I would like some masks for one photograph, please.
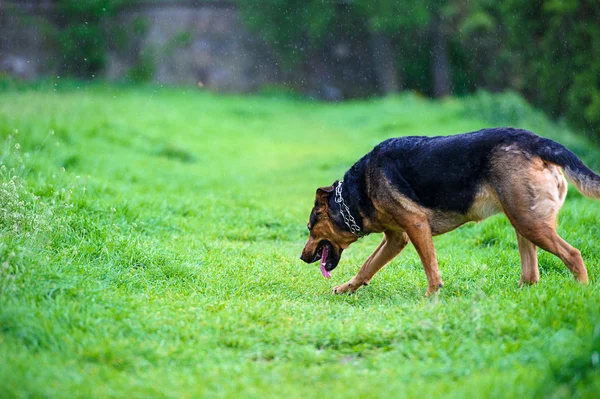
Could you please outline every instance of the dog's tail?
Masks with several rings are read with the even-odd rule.
[[[561,166],[564,170],[567,178],[577,189],[580,192],[586,196],[598,199],[600,199],[600,176],[587,167],[574,153],[562,145],[552,140],[540,137],[534,152],[544,160]]]

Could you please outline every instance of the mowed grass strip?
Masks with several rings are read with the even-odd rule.
[[[322,278],[316,265],[305,265],[298,258],[307,236],[306,222],[317,187],[330,184],[378,142],[393,136],[454,134],[491,126],[468,100],[427,101],[411,94],[368,102],[325,104],[288,98],[222,96],[180,89],[88,87],[57,91],[42,89],[2,92],[0,98],[0,134],[3,138],[0,240],[0,397],[349,397],[424,397],[438,395],[457,397],[596,397],[600,392],[600,293],[597,276],[600,271],[600,202],[584,198],[572,188],[560,216],[559,234],[582,251],[592,281],[588,287],[579,286],[559,259],[540,251],[541,284],[519,289],[520,263],[514,232],[504,217],[496,216],[434,239],[445,286],[438,296],[425,299],[426,280],[414,248],[409,248],[354,296],[331,296],[330,288],[351,278],[381,238],[374,234],[348,249],[330,281]],[[595,169],[600,171],[600,152],[582,138],[526,109],[516,124],[567,144]]]

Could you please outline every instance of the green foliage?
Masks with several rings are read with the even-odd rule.
[[[126,81],[134,83],[141,83],[150,81],[154,75],[156,68],[156,63],[157,53],[156,46],[149,45],[143,46],[142,42],[146,36],[150,27],[147,19],[142,16],[137,16],[127,25],[116,23],[110,24],[111,48],[131,63],[131,66],[126,75]],[[173,41],[165,46],[169,52],[187,40],[189,41],[189,35],[184,35],[182,31],[177,37],[177,41]]]
[[[127,76],[128,80],[132,82],[137,83],[147,82],[151,80],[154,75],[156,69],[155,52],[152,48],[147,48],[139,54],[138,58],[136,62],[128,72]]]
[[[193,43],[194,39],[193,32],[187,31],[180,31],[171,38],[170,40],[173,44],[174,45],[178,47],[188,47]]]
[[[238,0],[238,4],[244,16],[246,23],[257,32],[275,48],[282,61],[289,65],[298,63],[307,59],[313,54],[322,49],[327,40],[327,35],[342,25],[350,25],[353,21],[340,19],[337,11],[338,3],[330,1],[312,0],[268,0],[260,2],[242,0]]]
[[[122,1],[100,0],[81,1],[77,0],[58,0],[57,5],[60,27],[58,35],[58,40],[63,58],[62,67],[64,73],[81,78],[91,78],[103,69],[106,61],[105,57],[107,46],[107,33],[103,24],[107,17],[112,16]]]
[[[540,113],[535,110],[517,93],[512,91],[508,91],[501,94],[495,94],[484,91],[478,91],[478,92],[464,99],[464,108],[467,115],[473,116],[477,116],[497,126],[506,125],[516,125],[521,124],[533,115]]]
[[[332,35],[341,32],[346,34],[358,29],[368,36],[372,32],[384,32],[396,35],[410,28],[422,28],[428,23],[430,16],[427,2],[417,1],[402,2],[383,0],[374,1],[362,0],[354,2],[310,0],[269,0],[258,2],[254,1],[238,0],[238,4],[244,14],[245,21],[275,47],[285,60],[292,63],[302,61],[323,48]]]
[[[431,16],[428,1],[419,1],[413,0],[400,2],[387,0],[360,0],[356,2],[359,10],[363,16],[364,15],[368,22],[369,28],[374,32],[386,32],[392,34],[397,34],[399,30],[403,30],[426,27],[429,22]]]
[[[506,42],[521,76],[515,87],[534,103],[554,117],[565,116],[573,123],[597,139],[600,139],[600,27],[597,23],[600,19],[600,4],[595,0],[545,1],[521,1],[511,0],[501,3],[502,22],[506,30]]]
[[[172,88],[63,85],[62,78],[56,86],[4,91],[0,97],[0,158],[4,167],[0,174],[0,247],[0,397],[302,397],[425,397],[597,397],[600,387],[597,360],[598,344],[600,251],[598,247],[600,203],[571,192],[560,216],[559,233],[582,251],[592,281],[589,287],[578,286],[560,260],[540,251],[541,281],[537,286],[519,288],[519,258],[513,228],[501,215],[434,239],[446,288],[437,297],[425,298],[426,281],[417,253],[410,247],[354,296],[332,296],[330,288],[351,278],[380,240],[380,234],[366,237],[348,249],[330,281],[322,278],[316,265],[306,265],[297,258],[307,236],[305,225],[316,187],[331,183],[375,144],[388,137],[419,134],[442,135],[479,129],[490,124],[480,108],[503,106],[505,118],[518,118],[517,125],[566,142],[575,152],[599,161],[599,149],[523,106],[516,96],[481,95],[480,105],[469,105],[462,98],[435,102],[410,94],[373,101],[325,105],[286,97],[236,97]]]
[[[10,90],[14,90],[18,88],[23,85],[23,84],[24,83],[10,75],[3,72],[0,72],[0,92]]]

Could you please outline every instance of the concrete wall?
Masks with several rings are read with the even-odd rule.
[[[129,42],[125,49],[111,49],[106,74],[109,79],[122,79],[135,64],[149,63],[154,70],[153,79],[156,83],[173,84],[197,84],[217,90],[226,91],[249,91],[267,83],[275,83],[279,81],[279,71],[267,45],[244,27],[236,8],[226,3],[221,5],[201,4],[196,5],[171,3],[160,6],[142,6],[121,11],[113,25],[117,27],[127,27]]]
[[[29,79],[56,73],[56,47],[50,38],[54,25],[48,18],[46,5],[42,2],[34,5],[25,5],[17,8],[0,0],[0,73],[6,73]]]

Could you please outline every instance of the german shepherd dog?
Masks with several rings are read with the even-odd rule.
[[[308,221],[309,238],[302,252],[301,259],[309,264],[319,260],[324,277],[337,266],[344,249],[364,235],[371,233],[384,233],[383,240],[351,280],[332,289],[335,294],[351,293],[370,282],[374,275],[412,242],[420,257],[428,282],[427,295],[431,295],[443,286],[432,238],[450,231],[470,221],[479,221],[499,212],[506,214],[516,232],[522,270],[520,284],[533,284],[539,281],[537,246],[559,257],[579,282],[588,284],[588,276],[580,252],[565,241],[556,233],[557,215],[566,198],[567,184],[561,169],[565,172],[567,179],[584,195],[600,199],[600,177],[583,164],[576,155],[559,143],[538,136],[529,131],[511,128],[496,128],[447,137],[405,137],[388,139],[378,145],[349,169],[341,180],[317,189],[315,202]]]

